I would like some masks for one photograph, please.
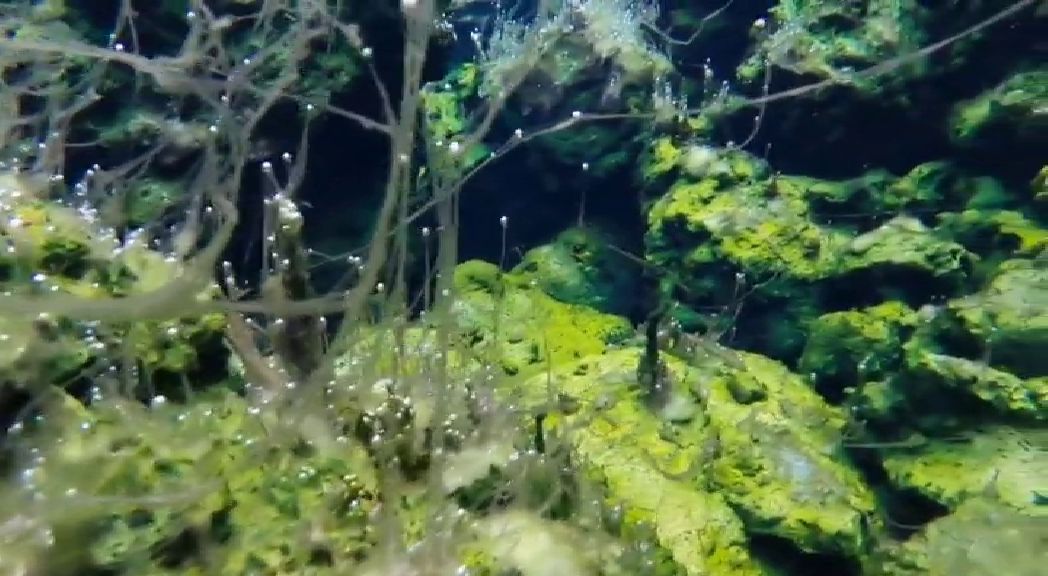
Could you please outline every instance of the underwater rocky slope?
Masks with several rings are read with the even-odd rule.
[[[934,9],[913,1],[780,2],[758,11],[730,4],[707,34],[669,56],[632,36],[609,42],[592,18],[535,72],[494,129],[509,134],[613,102],[634,113],[650,104],[652,82],[673,73],[696,85],[704,82],[678,70],[689,56],[740,31],[748,46],[729,56],[735,88],[694,116],[672,110],[652,120],[586,124],[527,144],[463,189],[462,259],[438,272],[450,276],[448,307],[431,306],[429,227],[411,253],[423,296],[417,310],[374,308],[373,322],[361,321],[322,392],[271,411],[251,393],[278,354],[255,358],[238,345],[235,315],[220,311],[181,318],[97,322],[0,306],[0,411],[6,425],[0,466],[9,479],[0,489],[0,574],[307,574],[528,576],[929,575],[1041,574],[1048,555],[1048,70],[1009,28],[988,28],[928,60],[910,61],[885,75],[852,75],[940,39],[953,22],[980,22],[1008,4],[948,2]],[[6,166],[0,173],[0,283],[22,303],[47,294],[99,301],[148,295],[193,271],[146,239],[118,238],[112,227],[51,196],[51,183]],[[428,141],[452,142],[476,120],[476,100],[499,76],[449,58],[450,72],[421,96]],[[161,134],[207,131],[205,122],[172,125],[147,101],[94,116],[88,133],[106,155]],[[169,217],[185,184],[174,169],[139,177],[111,209],[129,228]],[[309,65],[303,95],[334,94],[357,82],[364,61],[332,51]],[[91,29],[83,3],[48,1],[38,6],[39,25]],[[833,84],[763,108],[751,141],[752,109],[734,101],[827,80]],[[664,16],[686,30],[720,3],[664,2]],[[298,240],[302,215],[291,209],[278,214],[279,242]],[[492,149],[482,143],[455,164],[464,171],[483,162]],[[355,214],[305,217],[367,219],[375,208],[361,192]],[[897,140],[878,140],[863,117],[878,117]],[[994,71],[956,92],[952,84],[988,67]],[[353,15],[381,28],[387,13]],[[151,13],[163,22],[182,11],[164,6]],[[317,179],[348,177],[337,164]],[[1022,23],[1043,23],[1044,16],[1027,9]],[[200,291],[199,302],[218,297],[218,286]],[[452,382],[450,394],[434,393],[434,382]],[[256,7],[247,0],[227,2],[239,11]],[[346,243],[335,233],[317,243]]]

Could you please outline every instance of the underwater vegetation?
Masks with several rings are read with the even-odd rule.
[[[1036,0],[931,3],[912,0],[518,0],[0,0],[0,576],[226,575],[485,576],[932,576],[1041,574],[1048,559],[1048,44],[1048,7]]]

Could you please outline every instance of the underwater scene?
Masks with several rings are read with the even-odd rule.
[[[0,0],[0,576],[1036,576],[1048,574],[1048,3],[1044,0]]]

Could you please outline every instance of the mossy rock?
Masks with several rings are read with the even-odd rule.
[[[951,207],[985,210],[1013,206],[1017,200],[1003,184],[995,178],[967,173],[948,161],[933,161],[918,165],[886,187],[883,192],[870,207],[872,211],[888,214],[898,213],[905,210],[915,213],[938,212]]]
[[[0,194],[7,202],[3,210],[4,224],[0,229],[0,236],[10,249],[9,281],[26,281],[36,273],[45,273],[64,285],[71,283],[90,284],[95,278],[88,274],[114,257],[112,242],[108,242],[72,208],[48,201],[44,197],[45,191],[35,189],[33,183],[17,178],[0,176]]]
[[[1031,182],[1031,192],[1035,201],[1042,203],[1048,202],[1048,166],[1041,167],[1041,169]]]
[[[739,321],[747,328],[738,332],[739,345],[792,363],[797,360],[804,345],[806,326],[829,308],[839,309],[851,304],[867,305],[896,300],[911,305],[957,294],[970,283],[976,256],[913,218],[898,216],[862,234],[845,221],[835,223],[813,213],[813,205],[830,204],[843,212],[850,203],[884,202],[882,189],[891,186],[886,180],[837,182],[778,175],[750,184],[727,185],[712,177],[695,181],[679,180],[650,207],[645,239],[647,259],[674,286],[673,297],[690,306],[729,305],[740,292],[747,292],[746,309]]]
[[[154,179],[148,179],[136,183],[127,192],[124,198],[124,213],[126,217],[126,225],[135,226],[146,225],[157,220],[182,197],[182,183],[165,181]]]
[[[693,142],[681,147],[674,147],[666,137],[656,139],[644,168],[645,180],[649,180],[651,175],[665,172],[671,169],[679,169],[679,173],[692,180],[714,179],[722,186],[732,186],[757,182],[766,178],[770,172],[767,162],[745,151],[727,148],[721,148]]]
[[[901,543],[886,543],[870,557],[862,572],[871,576],[983,576],[1006,570],[1010,576],[1038,576],[1043,574],[1048,555],[1048,524],[1043,517],[1030,516],[991,499],[973,498],[962,503],[953,513],[933,521],[918,534]]]
[[[89,549],[89,556],[74,573],[108,570],[157,574],[166,569],[204,570],[207,566],[228,573],[313,570],[318,553],[328,558],[327,566],[350,566],[374,544],[374,529],[367,516],[375,504],[375,477],[369,460],[360,445],[332,443],[330,449],[290,450],[298,441],[289,433],[280,440],[285,449],[275,450],[273,431],[291,432],[269,416],[258,414],[241,398],[226,392],[214,392],[196,397],[190,405],[163,404],[148,408],[136,403],[112,399],[98,400],[88,409],[70,397],[55,397],[46,404],[45,417],[32,427],[30,440],[42,451],[33,488],[50,502],[56,522],[66,533],[77,526],[93,527],[85,541],[60,543],[69,550]],[[199,545],[186,545],[189,537]]]
[[[439,143],[439,150],[434,150],[435,158],[440,160],[442,168],[452,170],[466,170],[489,156],[489,149],[482,143],[477,143],[468,150],[462,151],[456,155],[436,156],[440,150],[448,150],[451,143],[464,141],[472,128],[467,117],[467,102],[477,88],[477,68],[471,65],[465,65],[456,69],[442,82],[428,84],[421,93],[421,107],[426,120],[425,130],[434,143]]]
[[[1048,229],[1022,212],[1014,210],[997,210],[967,209],[960,212],[940,212],[937,216],[939,222],[935,231],[949,236],[970,251],[989,261],[989,265],[996,267],[1004,259],[1018,257],[1036,257],[1048,249]]]
[[[478,534],[481,548],[493,559],[491,564],[524,576],[628,576],[614,565],[621,555],[621,546],[609,537],[602,538],[596,533],[586,534],[564,523],[545,520],[532,513],[516,510],[512,510],[491,515],[476,522],[474,531]],[[610,570],[602,569],[609,564]]]
[[[970,273],[974,262],[974,256],[959,244],[936,236],[933,231],[914,218],[899,216],[873,230],[855,237],[848,246],[847,253],[843,255],[839,272],[841,276],[856,276],[873,280],[891,279],[899,277],[913,283],[925,283],[929,285],[925,289],[937,290],[949,294],[960,289]],[[897,290],[900,297],[907,297],[902,286],[887,286],[888,291]]]
[[[631,337],[634,330],[624,318],[601,313],[586,306],[561,302],[549,296],[530,281],[515,274],[500,272],[495,265],[480,261],[468,261],[455,268],[455,280],[457,295],[452,310],[459,334],[473,351],[510,374],[514,374],[546,370],[547,365],[556,365],[603,352],[611,345]]]
[[[653,139],[646,147],[641,157],[639,172],[641,181],[648,184],[654,183],[663,177],[676,174],[684,154],[684,148],[672,138],[668,136],[662,136]]]
[[[744,272],[755,282],[773,276],[806,281],[825,277],[835,264],[837,253],[846,240],[844,236],[816,224],[807,217],[807,203],[790,187],[791,181],[783,178],[751,184],[723,188],[718,180],[710,178],[696,182],[678,181],[649,211],[647,241],[649,253],[658,264],[663,262],[683,268],[680,273],[701,275],[704,267],[722,268],[725,263]],[[692,285],[692,290],[702,294],[708,291]],[[731,290],[726,285],[720,291]]]
[[[957,357],[935,352],[918,337],[905,344],[906,380],[924,389],[926,394],[959,394],[961,398],[976,399],[986,407],[1001,414],[1020,419],[1040,421],[1048,420],[1048,377],[1023,379],[1011,373],[993,368],[983,361]]]
[[[754,184],[725,187],[712,177],[696,182],[679,181],[649,210],[647,242],[649,253],[655,261],[683,267],[686,273],[699,273],[703,268],[729,265],[743,271],[754,281],[772,277],[810,282],[857,274],[870,274],[887,277],[901,273],[913,275],[913,281],[925,277],[954,287],[966,277],[974,259],[962,246],[939,237],[917,219],[899,216],[872,230],[854,237],[850,231],[816,223],[809,213],[811,203],[828,200],[846,202],[855,190],[869,185],[835,183],[791,176],[777,176]]]
[[[609,505],[622,507],[621,530],[628,540],[633,534],[651,531],[655,545],[666,551],[678,568],[666,574],[709,575],[755,575],[763,573],[747,551],[744,526],[722,495],[705,490],[697,478],[707,446],[703,424],[697,420],[677,426],[664,422],[650,409],[643,391],[637,389],[635,373],[642,351],[632,347],[556,366],[550,374],[558,402],[546,419],[548,434],[559,438],[561,429],[583,471],[604,487]],[[501,389],[501,394],[520,407],[549,411],[547,375],[537,375],[525,381],[517,380]],[[676,379],[690,381],[699,375],[671,357],[667,362]],[[690,398],[691,392],[685,387],[678,391]]]
[[[1048,360],[1044,353],[1048,348],[1048,263],[1037,260],[1017,260],[1004,262],[985,290],[979,293],[950,301],[946,308],[947,315],[956,321],[969,339],[979,343],[991,364],[1010,370],[1021,376],[1036,377],[1048,377]]]
[[[868,518],[875,508],[874,496],[840,451],[841,434],[847,422],[844,412],[830,406],[798,376],[791,373],[781,364],[758,355],[720,349],[694,362],[701,374],[693,386],[704,400],[704,412],[717,435],[719,447],[708,468],[709,480],[718,494],[723,494],[746,523],[748,531],[785,538],[804,551],[857,557],[868,543]],[[737,389],[761,389],[754,402],[740,397]]]
[[[665,387],[658,395],[638,388],[636,373],[641,354],[638,349],[625,349],[578,361],[552,373],[556,394],[572,408],[563,418],[578,457],[596,469],[592,473],[607,487],[609,498],[621,502],[628,516],[652,523],[661,543],[682,566],[708,565],[715,541],[705,530],[714,526],[732,543],[738,519],[716,510],[729,507],[741,518],[747,532],[784,538],[805,551],[857,557],[868,539],[866,519],[874,510],[873,495],[839,452],[841,431],[846,421],[843,412],[827,405],[803,380],[772,360],[711,345],[696,351],[694,358],[665,357],[667,372]],[[548,393],[543,375],[512,387],[517,405],[546,405]],[[667,407],[692,403],[691,417],[667,417]],[[687,521],[670,511],[689,509]],[[722,568],[708,568],[709,573],[721,573]],[[638,484],[651,488],[637,492]]]
[[[144,239],[120,242],[99,224],[84,218],[72,208],[48,199],[47,188],[27,178],[3,173],[0,177],[0,194],[6,198],[4,224],[0,229],[0,237],[13,249],[2,280],[4,289],[23,296],[49,292],[57,298],[67,294],[84,299],[86,308],[92,298],[114,299],[131,294],[143,294],[163,288],[181,272],[182,263],[148,247]],[[150,377],[162,372],[179,383],[171,389],[184,389],[182,378],[202,367],[200,359],[205,356],[220,360],[227,352],[221,340],[225,324],[224,316],[218,315],[163,321],[132,322],[121,326],[106,325],[86,326],[62,318],[10,319],[7,324],[18,362],[0,366],[0,378],[20,385],[77,384],[82,368],[94,361],[108,363],[118,341],[130,343],[130,348],[121,347],[120,355],[131,351]],[[208,375],[207,381],[220,380],[224,374]],[[164,384],[153,380],[153,387],[166,388]]]
[[[809,326],[810,334],[799,362],[800,372],[811,376],[817,388],[824,394],[840,398],[846,388],[857,388],[868,382],[881,380],[893,374],[902,364],[902,346],[917,322],[916,312],[900,302],[888,302],[869,308],[831,313],[820,317]]]
[[[544,292],[561,302],[584,305],[605,313],[627,316],[634,312],[640,270],[638,264],[614,249],[614,238],[596,227],[569,228],[557,236],[552,243],[529,250],[524,256],[522,262],[513,269],[513,273],[525,279],[533,279]]]
[[[997,142],[1002,139],[1013,142],[1044,142],[1048,129],[1048,80],[1048,70],[1030,70],[1013,74],[998,86],[969,101],[960,104],[955,107],[951,124],[951,134],[954,140],[961,144],[967,145]]]
[[[976,430],[959,439],[949,438],[929,440],[918,446],[902,450],[889,450],[882,460],[891,481],[895,486],[915,491],[952,509],[969,498],[980,497],[990,498],[1028,514],[1048,518],[1048,506],[1044,499],[1048,494],[1048,433],[1038,429],[1017,429],[1001,426]]]
[[[210,314],[198,318],[179,320],[141,322],[133,324],[123,337],[133,343],[136,356],[142,363],[142,368],[151,372],[162,372],[181,375],[195,373],[201,366],[201,357],[209,353],[216,353],[225,358],[225,348],[221,342],[227,323],[224,314]]]
[[[883,169],[873,169],[855,178],[844,180],[825,180],[795,176],[779,176],[786,181],[784,185],[797,189],[792,193],[806,199],[812,212],[827,218],[840,216],[846,219],[857,214],[866,214],[876,217],[903,212],[920,213],[940,211],[946,206],[991,207],[1011,200],[1002,185],[993,178],[970,176],[948,161],[934,161],[917,165],[898,177]]]
[[[441,83],[428,85],[422,93],[422,106],[427,122],[427,132],[437,141],[447,142],[456,137],[462,136],[468,128],[464,106],[466,98],[476,90],[479,72],[474,65],[468,64],[457,68]]]
[[[910,53],[920,48],[926,41],[925,26],[930,13],[917,2],[884,0],[831,2],[817,0],[807,2],[785,1],[777,2],[771,12],[776,22],[773,33],[765,35],[754,55],[739,67],[737,74],[742,81],[753,83],[760,81],[768,65],[775,65],[798,75],[823,79],[834,79],[859,91],[873,95],[883,89],[884,82],[853,76],[854,70],[872,66],[896,56]],[[926,66],[920,64],[901,68],[893,74],[897,77],[911,78],[925,73]]]

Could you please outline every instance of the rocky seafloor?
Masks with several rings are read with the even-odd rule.
[[[229,319],[221,313],[102,324],[0,309],[0,400],[6,428],[0,465],[9,479],[0,490],[0,574],[306,574],[530,576],[703,575],[1034,576],[1048,564],[1048,79],[1040,35],[1048,26],[1035,4],[924,59],[907,60],[881,74],[858,74],[989,18],[1010,3],[780,0],[758,8],[729,4],[699,40],[670,51],[600,35],[595,16],[541,62],[493,129],[508,135],[607,104],[645,107],[653,79],[675,74],[694,90],[706,80],[697,54],[725,52],[733,88],[697,114],[581,126],[523,146],[462,190],[462,259],[441,271],[453,277],[449,305],[365,322],[336,364],[323,400],[307,399],[278,411],[260,407],[246,391],[257,372],[231,341]],[[1,280],[7,292],[113,299],[153,293],[186,271],[144,242],[113,253],[111,238],[26,173],[0,169]],[[476,100],[491,79],[450,54],[422,97],[427,138],[450,142],[476,121]],[[91,118],[95,152],[114,155],[135,140],[171,129],[147,100]],[[184,183],[170,172],[143,175],[122,200],[125,221],[136,226],[168,216]],[[305,217],[321,246],[351,242],[331,232],[374,213],[367,193],[332,201],[316,191]],[[361,76],[361,60],[328,55],[306,73],[309,91],[341,97]],[[36,12],[40,28],[91,35],[84,3],[47,1]],[[663,2],[663,18],[686,30],[718,3]],[[828,80],[827,88],[754,108],[739,101]],[[143,384],[113,395],[103,384],[130,361]],[[346,180],[345,166],[320,161],[318,181]],[[339,158],[332,134],[320,133],[320,158]],[[429,244],[418,244],[415,268],[430,266]],[[488,147],[461,159],[466,167],[484,161]],[[447,397],[432,393],[434,382],[454,382]]]

